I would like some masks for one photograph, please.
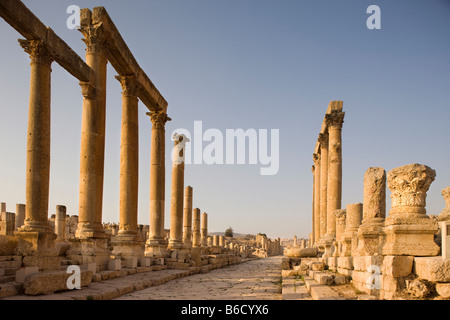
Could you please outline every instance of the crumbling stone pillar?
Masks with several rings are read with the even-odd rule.
[[[202,213],[201,222],[201,246],[208,246],[208,216],[206,212],[204,212]]]
[[[450,221],[450,187],[447,187],[443,189],[441,193],[445,201],[445,206],[443,210],[438,217],[438,220],[441,221]]]
[[[7,235],[11,236],[14,235],[15,225],[15,214],[11,212],[7,212],[5,211],[0,213],[0,235]]]
[[[150,216],[149,237],[146,246],[146,256],[166,257],[166,249],[167,245],[164,234],[164,218],[165,196],[165,126],[166,122],[171,120],[166,113],[160,112],[147,113],[150,117],[152,123],[151,138],[150,194]]]
[[[184,160],[185,154],[185,143],[190,140],[184,135],[175,133],[173,136],[174,144],[173,156],[172,173],[171,202],[170,230],[169,249],[182,249],[183,215],[184,185],[184,172],[185,164]]]
[[[320,229],[321,225],[320,214],[320,162],[320,154],[313,154],[314,166],[314,244],[317,245],[321,237],[320,236],[321,232]]]
[[[344,234],[342,236],[342,245],[341,249],[340,256],[353,256],[356,252],[358,242],[357,237],[358,229],[361,223],[363,208],[363,203],[356,203],[354,204],[348,204],[346,208],[346,221]]]
[[[138,204],[138,187],[139,165],[139,134],[138,111],[138,103],[137,92],[139,87],[135,76],[115,76],[120,83],[122,88],[122,109],[121,132],[120,159],[120,184],[119,213],[120,215],[118,236],[124,240],[129,241],[136,240],[137,236]]]
[[[193,208],[193,230],[192,245],[193,247],[197,247],[201,246],[201,238],[200,219],[200,210],[199,208],[195,208],[194,210]]]
[[[23,226],[25,218],[25,212],[26,208],[25,204],[16,204],[16,223],[15,230],[17,230],[21,227]]]
[[[191,186],[187,186],[185,189],[184,210],[183,215],[183,241],[184,247],[189,248],[193,247],[192,246],[192,217],[193,209],[192,211],[193,199],[193,189]]]
[[[62,205],[58,205],[56,206],[55,225],[55,232],[57,236],[57,239],[62,240],[66,239],[66,207]]]
[[[388,186],[391,191],[391,199],[392,206],[388,216],[385,221],[384,233],[386,234],[385,242],[382,251],[382,255],[401,255],[424,256],[433,256],[439,254],[439,248],[434,241],[434,235],[438,228],[437,223],[426,214],[426,194],[436,175],[436,171],[427,166],[419,164],[410,164],[390,170],[387,175]]]
[[[346,209],[339,209],[334,212],[335,216],[336,226],[336,236],[335,247],[334,249],[333,256],[340,256],[341,254],[341,250],[343,238],[343,235],[345,231],[346,219]]]
[[[386,173],[384,169],[380,167],[370,167],[366,172],[364,176],[364,189],[363,212],[363,219],[358,230],[358,246],[356,254],[360,256],[369,256],[379,253],[380,247],[382,240],[382,229],[385,218],[386,206]]]

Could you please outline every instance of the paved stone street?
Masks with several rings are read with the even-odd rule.
[[[275,256],[251,261],[244,263],[213,270],[211,272],[203,274],[197,274],[187,277],[176,279],[160,285],[133,292],[116,298],[122,300],[229,300],[242,300],[246,299],[255,300],[281,300],[281,260],[282,256]]]

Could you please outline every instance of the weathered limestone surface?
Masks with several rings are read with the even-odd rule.
[[[56,272],[46,272],[38,273],[28,276],[25,280],[24,286],[25,294],[29,295],[50,294],[59,291],[64,290],[68,290],[67,285],[67,280],[71,275],[63,271],[58,271]],[[90,271],[81,271],[80,277],[81,281],[81,286],[87,286],[91,282],[93,273]]]
[[[438,229],[437,223],[427,216],[425,207],[426,201],[426,194],[436,175],[434,170],[424,165],[416,164],[411,164],[390,170],[388,176],[388,185],[391,191],[392,207],[386,220],[384,230],[386,237],[382,252],[384,255],[403,255],[426,256],[433,256],[439,254],[439,248],[434,241],[434,235]]]
[[[371,167],[366,172],[364,176],[364,189],[363,212],[363,218],[361,222],[361,225],[358,230],[358,247],[356,253],[358,255],[366,256],[373,255],[379,252],[381,242],[380,238],[386,211],[386,174],[384,169],[379,167]]]

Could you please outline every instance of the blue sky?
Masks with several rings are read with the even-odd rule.
[[[44,24],[48,25],[84,59],[84,46],[81,33],[66,27],[68,5],[77,5],[82,8],[105,7],[140,65],[169,103],[168,114],[173,120],[166,125],[166,227],[169,228],[170,206],[171,148],[170,135],[177,127],[193,131],[194,121],[202,121],[204,130],[215,127],[225,134],[225,129],[280,129],[279,173],[272,176],[260,176],[259,165],[186,165],[185,184],[194,187],[194,206],[209,213],[209,231],[223,231],[229,226],[241,233],[265,233],[270,237],[307,237],[311,231],[312,181],[312,154],[326,109],[330,100],[343,100],[346,114],[343,129],[343,206],[363,201],[363,175],[370,166],[384,167],[386,171],[410,163],[425,164],[436,170],[437,176],[428,193],[427,208],[429,214],[439,214],[445,205],[440,190],[450,185],[450,134],[448,128],[450,117],[450,0],[400,1],[355,0],[327,1],[275,0],[183,1],[23,1]],[[0,65],[0,145],[3,153],[0,159],[0,201],[7,202],[7,211],[14,211],[16,203],[25,202],[26,139],[29,85],[29,59],[16,40],[22,36],[0,19],[1,54]],[[78,214],[80,136],[82,96],[78,82],[54,62],[52,68],[52,141],[49,215],[53,213],[57,204],[66,204],[69,214]],[[121,89],[114,77],[117,73],[108,65],[105,178],[103,221],[118,221],[120,145]],[[149,204],[150,123],[144,105],[140,103],[139,223],[149,224]],[[381,8],[381,30],[368,30],[366,8],[374,3]],[[387,212],[390,205],[388,189]]]

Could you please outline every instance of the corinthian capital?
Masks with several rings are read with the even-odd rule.
[[[171,119],[166,113],[162,112],[147,112],[149,113],[145,113],[149,116],[152,123],[153,128],[156,129],[164,129],[165,125],[165,124],[167,121],[171,121]]]
[[[138,92],[139,86],[139,84],[134,75],[128,75],[126,76],[115,76],[116,79],[120,82],[122,89],[122,95],[127,96],[132,96],[136,97]]]
[[[392,209],[394,213],[399,213],[405,211],[405,210],[417,213],[426,213],[425,209],[427,192],[436,175],[436,171],[427,166],[418,164],[410,164],[401,167],[395,168],[388,172],[387,177],[388,186],[391,191]]]
[[[318,140],[321,146],[321,148],[324,148],[328,149],[329,137],[328,133],[319,133]]]
[[[336,112],[335,110],[330,113],[325,115],[325,119],[326,123],[327,126],[333,128],[341,129],[344,121],[345,112],[337,111]]]
[[[100,54],[106,57],[107,53],[107,45],[108,37],[101,23],[93,25],[83,25],[79,30],[86,38],[81,40],[86,43],[86,53]]]
[[[32,62],[41,63],[50,66],[54,59],[53,55],[49,51],[43,40],[28,40],[18,39],[19,43],[26,53],[28,53]]]

